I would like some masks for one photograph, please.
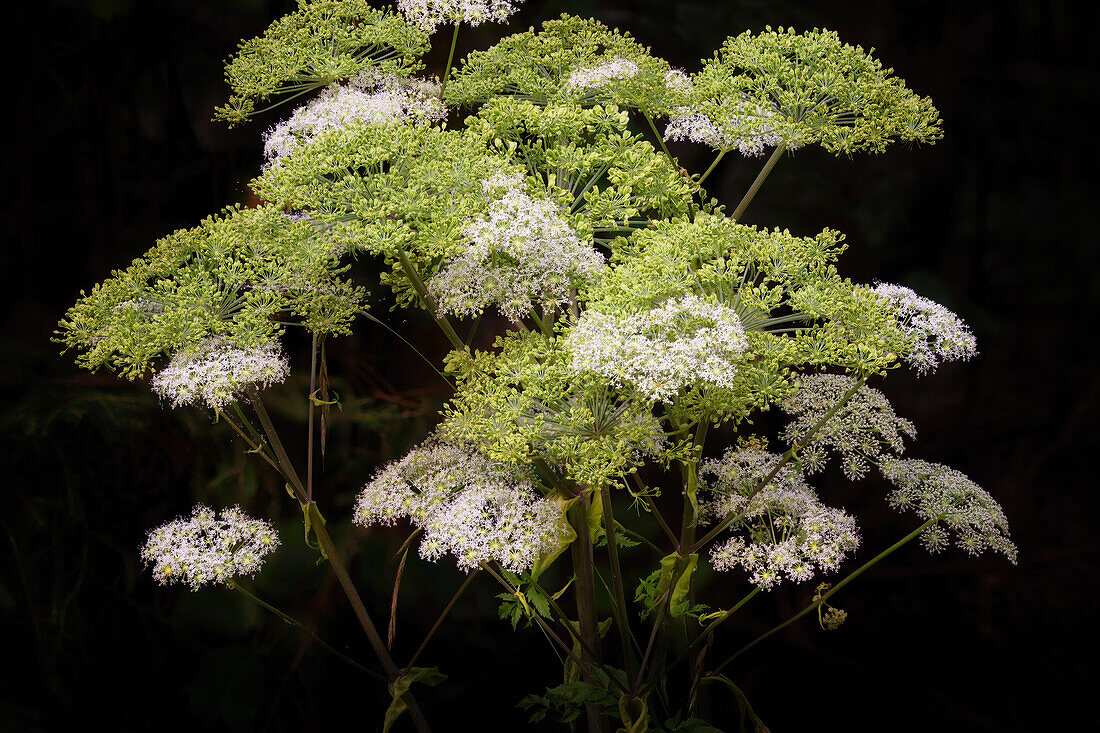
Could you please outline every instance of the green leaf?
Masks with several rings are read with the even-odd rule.
[[[407,708],[406,695],[411,685],[416,682],[430,686],[435,686],[448,678],[435,667],[430,668],[412,667],[395,681],[388,685],[392,700],[386,712],[383,727],[383,733],[388,733],[394,723]]]
[[[681,615],[687,610],[687,596],[691,587],[691,579],[696,568],[698,559],[698,553],[693,553],[688,556],[686,565],[680,573],[673,588],[670,603],[670,616],[677,617]]]

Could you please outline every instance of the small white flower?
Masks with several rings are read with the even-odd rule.
[[[955,535],[955,544],[975,556],[988,549],[998,552],[1015,564],[1017,559],[1017,549],[1009,537],[1008,523],[1002,508],[987,492],[959,471],[943,465],[915,459],[884,458],[878,465],[883,476],[898,488],[887,496],[891,507],[901,510],[914,510],[923,520],[936,519],[937,523],[928,528],[922,535],[922,543],[931,552],[938,552],[948,545],[951,533]]]
[[[681,70],[673,69],[665,73],[664,79],[667,89],[672,92],[679,93],[687,92],[692,86],[691,78]]]
[[[694,294],[688,294],[648,311],[628,315],[587,311],[569,336],[567,344],[572,354],[572,368],[579,372],[591,372],[603,376],[616,386],[631,386],[651,400],[668,402],[683,388],[699,385],[730,388],[734,385],[735,363],[748,346],[743,326],[735,311],[725,306],[707,301]]]
[[[581,68],[572,72],[567,82],[569,88],[586,89],[602,86],[612,81],[620,81],[632,78],[638,73],[639,67],[633,62],[620,58],[616,58],[597,66]]]
[[[504,22],[517,10],[521,0],[398,0],[397,7],[406,20],[432,33],[439,25],[456,25],[464,23],[473,27],[484,22]]]
[[[688,107],[674,109],[664,135],[666,140],[689,140],[707,145],[717,150],[737,150],[744,156],[761,156],[766,148],[778,145],[782,140],[770,119],[775,115],[773,111],[745,102],[733,106],[733,112],[715,120],[716,111],[704,112]]]
[[[194,347],[176,352],[167,366],[153,377],[151,385],[154,391],[174,407],[189,404],[203,404],[212,409],[221,408],[237,400],[241,392],[250,387],[263,388],[283,381],[289,373],[288,361],[275,345],[246,349],[238,348],[219,338],[210,338]]]
[[[715,570],[725,571],[740,567],[759,588],[769,590],[785,580],[803,582],[817,573],[836,569],[847,554],[859,546],[859,537],[853,517],[842,511],[823,505],[799,473],[787,465],[769,483],[749,500],[750,495],[779,463],[780,456],[754,449],[731,449],[721,460],[705,462],[700,470],[703,487],[712,496],[700,506],[706,516],[723,516],[736,511],[741,515],[732,526],[737,535],[711,551]]]
[[[153,565],[153,575],[162,584],[186,582],[195,590],[206,584],[228,584],[234,577],[254,575],[261,567],[264,558],[279,546],[278,535],[267,521],[250,519],[236,506],[222,511],[220,517],[210,508],[198,504],[190,517],[177,519],[151,531],[141,553],[142,560]]]
[[[787,425],[782,435],[790,445],[800,444],[816,426],[816,430],[800,451],[799,458],[805,471],[812,473],[823,468],[829,450],[841,456],[844,474],[853,480],[863,477],[870,466],[889,450],[899,454],[905,451],[903,436],[916,437],[916,430],[911,422],[896,415],[892,406],[881,392],[863,385],[822,426],[818,424],[857,382],[850,377],[832,374],[805,375],[799,379],[797,391],[782,403],[782,411],[797,418]]]
[[[344,128],[355,123],[384,124],[430,124],[445,119],[447,111],[439,97],[439,85],[431,80],[402,77],[390,74],[381,75],[367,71],[345,84],[330,86],[308,103],[296,109],[289,118],[270,129],[265,136],[265,156],[269,165],[291,154],[314,137],[326,131]]]
[[[529,569],[538,558],[560,546],[567,533],[564,516],[557,505],[540,497],[533,483],[517,469],[490,462],[479,454],[448,444],[430,444],[413,451],[403,459],[383,469],[359,494],[353,520],[363,526],[379,523],[391,525],[405,517],[426,531],[419,549],[424,559],[435,560],[446,554],[454,554],[460,567],[468,569],[491,560],[516,573]]]
[[[881,283],[873,290],[886,300],[907,339],[910,351],[901,357],[922,375],[933,370],[943,361],[968,360],[977,354],[976,341],[966,324],[947,308],[927,298],[920,296],[910,289],[896,284]]]
[[[519,180],[496,176],[485,184],[487,193],[505,188],[504,195],[490,204],[488,217],[468,223],[464,233],[470,238],[470,245],[446,264],[430,281],[429,286],[443,312],[472,317],[494,303],[511,321],[518,321],[530,313],[533,301],[547,306],[567,303],[572,289],[597,278],[606,267],[603,257],[590,245],[580,239],[553,202],[531,198],[521,190]]]

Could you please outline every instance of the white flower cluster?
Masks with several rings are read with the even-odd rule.
[[[915,459],[884,458],[878,465],[883,476],[898,488],[888,495],[888,502],[894,509],[915,511],[923,520],[936,519],[937,523],[929,527],[922,535],[922,544],[931,552],[937,552],[948,546],[951,532],[955,534],[955,544],[973,555],[977,555],[988,549],[998,552],[1015,564],[1017,559],[1017,549],[1009,537],[1008,523],[1002,508],[987,492],[960,472],[943,465]]]
[[[259,570],[265,557],[279,546],[278,535],[267,521],[250,519],[238,506],[223,510],[220,517],[210,508],[198,504],[190,517],[174,520],[151,531],[141,553],[142,560],[153,565],[153,575],[162,584],[185,581],[195,590],[206,584],[226,584],[235,577],[253,575]]]
[[[759,156],[769,147],[774,147],[782,141],[769,119],[775,114],[770,110],[745,102],[735,105],[735,111],[719,123],[709,115],[687,107],[674,108],[664,135],[666,140],[688,140],[707,145],[717,150],[737,150],[744,156]],[[671,87],[673,80],[666,78]],[[679,80],[674,81],[679,84],[684,84]]]
[[[457,25],[464,23],[473,26],[486,22],[504,22],[516,11],[521,0],[397,0],[397,7],[406,20],[432,33],[439,25]]]
[[[916,430],[911,422],[896,415],[892,406],[882,393],[870,387],[861,386],[838,411],[814,432],[798,455],[804,470],[810,473],[823,469],[829,450],[841,456],[843,473],[852,480],[865,476],[870,464],[879,460],[887,449],[899,454],[905,451],[903,436],[916,437]],[[856,383],[851,377],[832,374],[801,376],[796,392],[782,403],[782,411],[796,417],[784,430],[784,438],[790,445],[799,444]]]
[[[733,511],[740,512],[740,518],[732,525],[739,534],[712,550],[712,560],[716,570],[723,571],[739,567],[749,574],[751,581],[763,590],[769,590],[785,580],[804,582],[816,573],[836,569],[847,554],[859,546],[859,537],[854,518],[842,511],[823,505],[800,475],[785,466],[765,488],[750,499],[746,498],[779,462],[779,456],[755,449],[729,450],[722,460],[706,462],[700,472],[715,498],[707,504],[708,512],[723,515]]]
[[[684,71],[677,69],[672,69],[666,73],[664,78],[665,84],[668,90],[675,93],[681,93],[686,92],[692,88],[692,80]]]
[[[977,354],[976,339],[964,322],[948,309],[930,299],[920,296],[910,289],[896,284],[880,283],[873,291],[886,298],[909,344],[911,350],[902,358],[922,375],[935,369],[942,361],[967,360]]]
[[[494,303],[511,321],[518,321],[530,313],[533,300],[546,305],[567,303],[571,290],[581,283],[595,279],[607,267],[603,257],[590,245],[580,239],[552,201],[534,199],[523,192],[517,179],[495,176],[484,185],[487,192],[506,187],[504,195],[490,204],[488,217],[470,223],[464,230],[470,241],[469,246],[444,266],[430,281],[429,287],[443,312],[472,317]]]
[[[177,351],[164,369],[153,376],[151,387],[160,397],[169,401],[173,407],[189,404],[203,404],[212,409],[222,408],[235,401],[244,389],[254,386],[261,388],[284,381],[289,372],[288,360],[275,345],[246,349],[238,348],[219,338],[210,338],[191,348]]]
[[[754,448],[731,448],[719,459],[704,461],[699,468],[700,480],[709,497],[700,503],[700,517],[704,519],[717,519],[746,509],[746,498],[758,489],[761,483],[778,465],[780,457],[765,450]],[[812,491],[795,465],[788,463],[782,467],[770,481],[767,487],[782,492],[801,492]]]
[[[586,89],[602,86],[611,81],[620,81],[632,78],[638,73],[639,67],[633,62],[620,58],[616,58],[611,61],[592,67],[581,68],[572,72],[567,82],[569,88]]]
[[[399,123],[428,124],[445,119],[447,111],[440,98],[439,85],[431,80],[401,77],[393,74],[382,75],[370,72],[364,72],[344,85],[333,85],[322,91],[315,99],[295,110],[290,117],[272,128],[265,134],[264,151],[269,165],[291,154],[315,136],[327,131],[344,128],[354,123],[386,124]]]
[[[694,294],[688,294],[648,311],[627,315],[587,311],[567,339],[572,355],[572,368],[577,371],[590,372],[603,376],[616,386],[631,386],[651,400],[669,402],[681,388],[700,385],[730,388],[734,385],[735,362],[748,346],[746,335],[737,313],[728,307],[708,301]]]
[[[381,470],[359,495],[353,520],[364,527],[378,523],[391,525],[401,518],[407,518],[425,531],[419,555],[433,561],[446,554],[453,554],[462,568],[469,569],[491,560],[516,573],[526,571],[541,556],[559,547],[567,535],[565,518],[557,505],[539,497],[533,484],[516,469],[492,463],[477,454],[452,445],[432,444],[413,451],[403,459]]]

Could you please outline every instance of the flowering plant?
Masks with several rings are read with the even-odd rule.
[[[232,97],[217,115],[235,125],[272,106],[313,95],[264,136],[265,164],[252,186],[262,205],[227,209],[193,229],[177,232],[83,297],[62,320],[58,338],[87,369],[110,368],[131,379],[153,372],[152,388],[174,407],[193,404],[229,424],[252,453],[279,474],[302,512],[307,540],[330,565],[378,659],[380,673],[321,645],[390,687],[386,730],[405,712],[420,731],[430,727],[410,685],[442,682],[439,669],[414,666],[439,623],[407,664],[394,661],[334,544],[314,493],[314,411],[327,409],[325,343],[350,333],[360,315],[380,324],[351,268],[356,258],[373,258],[398,307],[427,311],[452,350],[435,368],[453,391],[431,438],[379,471],[360,492],[352,520],[365,527],[408,523],[423,560],[452,559],[467,576],[459,595],[480,575],[500,586],[500,617],[539,628],[563,661],[564,682],[522,700],[535,722],[552,716],[596,730],[704,731],[724,720],[703,720],[699,699],[715,682],[759,729],[763,725],[724,668],[749,648],[815,610],[823,628],[836,629],[847,615],[827,602],[869,568],[917,537],[932,552],[949,546],[1016,557],[1004,514],[989,495],[957,470],[902,455],[916,431],[871,384],[906,363],[922,374],[976,353],[975,338],[956,314],[900,285],[852,283],[837,270],[845,238],[833,230],[806,237],[744,224],[744,213],[780,159],[812,144],[836,154],[881,153],[894,141],[932,144],[941,136],[938,111],[868,53],[827,31],[768,30],[732,37],[694,73],[675,69],[630,37],[594,21],[565,16],[472,53],[453,70],[455,41],[462,26],[507,21],[517,1],[411,0],[381,11],[360,0],[301,0],[297,10],[242,47],[226,69]],[[191,517],[153,530],[142,553],[159,580],[228,584],[293,624],[234,578],[255,573],[279,541],[271,526],[231,507],[220,515],[200,505]],[[893,486],[886,503],[921,519],[902,539],[851,569],[861,539],[854,514],[825,503],[810,481],[836,457],[847,478],[880,477]],[[260,394],[291,372],[280,339],[289,326],[311,335],[306,471],[293,464]],[[760,593],[838,572],[847,576],[819,586],[810,605],[717,665],[709,654],[716,631]],[[722,159],[733,153],[769,158],[731,213],[703,187]],[[745,586],[745,597],[729,609],[708,606],[705,566]],[[448,62],[441,79],[419,77],[432,34],[453,25]],[[666,141],[710,146],[714,162],[697,176],[683,170]],[[792,419],[772,439],[789,447],[776,453],[754,419],[774,408]],[[635,578],[624,556],[636,547],[649,554]],[[676,503],[679,524],[664,515]]]

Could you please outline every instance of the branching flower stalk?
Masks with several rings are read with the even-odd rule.
[[[302,514],[306,543],[328,561],[385,674],[392,705],[384,713],[385,731],[406,711],[421,731],[429,729],[410,684],[436,685],[439,669],[416,666],[482,572],[505,589],[498,597],[500,618],[538,630],[548,641],[564,680],[520,701],[534,722],[553,718],[588,730],[683,730],[709,707],[703,696],[714,681],[724,684],[740,711],[752,710],[736,683],[706,659],[724,651],[720,630],[788,587],[841,571],[858,542],[863,507],[831,507],[809,481],[839,455],[841,474],[855,481],[874,468],[895,487],[884,497],[891,508],[916,514],[924,524],[834,585],[820,581],[814,602],[738,652],[735,657],[816,610],[823,629],[836,628],[846,614],[826,604],[840,590],[916,536],[933,553],[953,546],[972,554],[996,551],[1015,563],[1006,514],[986,491],[956,469],[905,457],[906,442],[917,434],[877,384],[901,364],[922,374],[978,354],[975,336],[957,314],[902,285],[855,283],[841,275],[845,236],[829,228],[810,236],[744,222],[780,158],[817,145],[831,154],[882,153],[893,143],[932,144],[941,137],[939,113],[867,50],[843,43],[833,31],[768,28],[731,36],[693,70],[675,69],[628,33],[568,14],[455,60],[459,26],[507,22],[520,0],[399,0],[397,11],[372,9],[364,0],[299,0],[297,10],[245,43],[226,67],[231,97],[216,114],[234,125],[293,100],[299,106],[263,136],[266,160],[250,187],[264,203],[234,207],[161,239],[142,257],[80,297],[56,337],[88,370],[107,369],[149,383],[167,406],[193,407],[229,424],[246,453],[256,455],[283,479]],[[394,629],[406,562],[452,562],[467,574],[407,663],[399,666],[373,622],[314,499],[328,430],[330,352],[362,323],[379,324],[426,361],[451,392],[429,439],[375,473],[361,489],[352,519],[364,527],[410,523],[395,582],[388,584]],[[238,509],[202,510],[153,531],[143,555],[161,582],[183,580],[194,588],[220,582],[250,594],[235,578],[259,572],[262,558],[280,544],[271,526]],[[304,476],[290,461],[260,391],[281,390],[300,354],[287,353],[281,337],[301,326],[310,336]],[[393,307],[427,312],[452,348],[440,364],[419,347],[423,337],[370,310],[366,294],[392,293]],[[704,188],[729,155],[768,158],[730,215]],[[665,141],[706,146],[715,158],[700,175],[682,169]],[[451,47],[440,81],[422,75],[433,34]],[[721,611],[707,605],[719,573],[742,599]],[[791,421],[774,436],[754,433],[775,407]],[[657,527],[620,510],[628,497]],[[661,514],[679,501],[680,527]],[[712,727],[730,727],[716,704]],[[314,459],[321,407],[320,469]],[[768,451],[769,440],[785,441],[787,451]]]

